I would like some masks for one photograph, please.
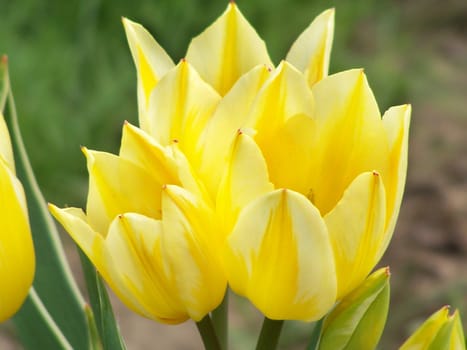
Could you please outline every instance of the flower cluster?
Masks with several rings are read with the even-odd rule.
[[[271,62],[264,43],[232,2],[222,16],[190,43],[185,57],[176,65],[143,27],[127,19],[123,20],[138,76],[138,102],[140,129],[125,122],[119,155],[84,149],[90,178],[86,213],[76,208],[60,209],[51,205],[52,212],[92,261],[106,281],[127,306],[141,315],[167,323],[180,323],[191,317],[197,322],[221,303],[227,284],[237,293],[246,297],[270,319],[316,320],[321,318],[340,300],[362,283],[382,256],[391,238],[401,202],[406,177],[409,105],[391,107],[382,117],[363,70],[354,69],[327,76],[334,25],[334,10],[327,10],[317,17],[293,44],[285,59],[276,68]]]

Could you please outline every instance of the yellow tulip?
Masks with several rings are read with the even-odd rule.
[[[83,149],[87,158],[90,181],[86,215],[78,208],[60,209],[50,204],[50,210],[84,251],[106,281],[125,304],[134,311],[146,317],[170,324],[182,322],[189,318],[199,321],[208,313],[220,304],[225,292],[226,282],[218,256],[220,246],[211,205],[205,201],[207,197],[201,186],[194,177],[189,165],[176,143],[166,147],[161,146],[142,131],[127,123],[124,127],[121,147],[119,156]]]
[[[2,281],[0,289],[0,322],[9,318],[20,308],[26,297],[33,281],[35,268],[35,260],[34,249],[30,230],[28,214],[25,197],[22,186],[15,175],[14,163],[8,131],[2,115],[0,113],[0,277]]]
[[[466,349],[464,335],[460,318],[459,312],[456,310],[453,315],[449,315],[449,306],[445,306],[436,312],[427,319],[412,335],[400,348],[400,350],[434,350],[438,349],[461,350]]]
[[[217,305],[222,293],[215,292],[215,302],[207,303],[201,292],[181,290],[167,267],[190,265],[186,273],[199,284],[204,283],[215,291],[224,290],[226,281],[220,269],[224,269],[233,290],[247,297],[269,318],[312,320],[322,317],[334,304],[362,283],[385,251],[395,226],[405,181],[410,105],[390,108],[382,118],[362,70],[352,70],[328,76],[328,71],[334,24],[334,10],[327,10],[317,17],[295,42],[283,62],[274,68],[263,42],[232,1],[220,18],[191,42],[185,58],[177,66],[142,26],[127,19],[123,20],[131,52],[137,69],[140,130],[126,124],[119,156],[85,150],[91,177],[86,216],[74,209],[53,211],[128,306],[149,317],[170,322],[179,322],[188,317],[197,319]],[[135,227],[157,231],[151,243],[158,247],[151,256],[157,269],[166,273],[155,281],[145,271],[142,281],[129,283],[113,268],[110,238],[123,230],[131,237],[137,234],[127,228]],[[186,227],[194,241],[183,234],[169,252],[188,249],[190,254],[168,254],[164,244],[169,220],[186,223],[175,227]],[[164,207],[164,202],[187,203],[176,196],[189,197],[191,205],[178,211]],[[169,295],[165,309],[151,301],[151,293]],[[131,269],[146,271],[149,266],[132,257]],[[171,197],[160,188],[178,188]],[[188,298],[198,306],[187,306]],[[121,225],[127,219],[133,224]]]

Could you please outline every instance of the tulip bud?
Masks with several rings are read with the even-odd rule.
[[[325,318],[321,335],[321,339],[319,345],[320,350],[358,349],[363,350],[367,349],[371,350],[375,348],[381,336],[386,320],[388,310],[390,289],[389,284],[389,268],[383,268],[378,270],[371,275],[356,289],[345,297]]]
[[[449,312],[449,306],[445,306],[436,312],[427,319],[410,337],[401,347],[400,350],[430,350],[441,349],[452,350],[465,349],[465,343],[463,331],[459,313],[457,309],[450,317]]]

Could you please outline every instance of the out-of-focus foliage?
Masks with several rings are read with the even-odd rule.
[[[136,121],[135,75],[121,22],[121,15],[135,20],[147,27],[176,62],[183,57],[190,38],[199,33],[223,11],[225,2],[212,0],[159,1],[91,0],[52,1],[42,2],[31,0],[12,1],[0,0],[0,52],[8,53],[23,135],[39,182],[48,200],[63,204],[82,204],[86,193],[86,182],[84,160],[79,145],[116,152],[123,120]],[[385,0],[376,2],[366,0],[346,1],[261,0],[253,2],[238,1],[243,11],[267,43],[272,58],[276,64],[283,58],[294,39],[318,13],[329,7],[336,6],[336,34],[331,65],[331,72],[349,68],[365,66],[382,109],[392,104],[407,102],[401,95],[400,83],[397,79],[380,81],[382,77],[388,78],[397,67],[390,62],[393,58],[385,43],[380,41],[378,32],[371,34],[366,42],[354,41],[356,31],[363,30],[366,21],[378,22],[377,31],[393,30],[397,28],[398,10]],[[382,49],[387,55],[374,60],[362,60],[361,55],[369,50],[374,53]],[[394,32],[394,40],[399,38]]]

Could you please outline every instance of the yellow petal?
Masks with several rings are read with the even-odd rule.
[[[160,218],[161,214],[161,188],[163,184],[157,182],[146,170],[127,160],[111,154],[102,152],[91,151],[83,149],[87,159],[89,175],[89,188],[87,206],[88,220],[93,229],[105,235],[109,224],[117,215],[128,212],[135,212],[155,218]]]
[[[316,129],[316,122],[306,114],[299,114],[289,119],[267,137],[259,132],[257,138],[267,162],[271,181],[278,187],[284,187],[301,193],[310,197],[310,179],[311,163],[313,155],[313,141],[315,137]]]
[[[411,110],[411,105],[404,105],[390,108],[383,116],[383,125],[388,135],[389,149],[389,155],[387,169],[383,176],[387,197],[387,206],[386,229],[385,239],[381,247],[379,257],[383,255],[388,245],[394,231],[403,195],[406,180],[407,168],[408,144],[409,127]]]
[[[259,148],[251,138],[247,135],[239,132],[234,142],[231,153],[231,157],[227,164],[219,189],[216,202],[218,215],[220,221],[222,225],[222,232],[228,234],[232,228],[236,220],[241,209],[254,199],[259,196],[273,190],[273,186],[269,181],[267,166]]]
[[[154,90],[150,98],[148,115],[150,119],[150,125],[149,134],[165,147],[170,144],[176,139],[180,148],[192,162],[196,164],[199,138],[220,99],[216,91],[203,81],[195,70],[183,59],[178,65],[165,76]]]
[[[0,111],[0,160],[3,160],[13,174],[15,174],[15,166],[10,137],[6,123],[3,116]]]
[[[139,24],[124,18],[122,20],[133,59],[137,69],[138,85],[138,101],[140,122],[140,126],[145,130],[147,129],[147,121],[146,117],[147,105],[151,91],[162,77],[174,66],[174,63],[164,50],[159,45],[145,28]]]
[[[316,141],[313,152],[310,180],[310,191],[312,200],[324,216],[334,207],[354,178],[363,172],[377,170],[380,174],[385,174],[389,152],[386,132],[381,121],[379,110],[363,71],[359,70],[349,70],[328,77],[315,84],[312,89],[315,99],[315,116],[317,123]]]
[[[179,295],[185,306],[188,314],[194,321],[199,321],[208,313],[217,307],[221,302],[225,293],[226,285],[226,279],[220,262],[219,251],[219,242],[218,231],[214,224],[214,213],[203,203],[197,198],[182,188],[171,185],[164,188],[163,203],[163,219],[162,223],[164,232],[163,243],[164,252],[170,265],[170,271],[174,277]]]
[[[253,127],[260,132],[266,134],[292,117],[298,114],[304,114],[309,116],[313,116],[314,100],[303,75],[286,61],[282,61],[266,83],[262,87],[251,109],[247,126]]]
[[[106,241],[106,245],[113,265],[114,280],[120,282],[115,286],[123,294],[130,294],[137,299],[145,316],[165,323],[174,324],[185,321],[188,317],[183,302],[180,297],[176,285],[176,276],[172,275],[165,260],[162,245],[162,222],[138,214],[128,213],[117,217],[111,225]]]
[[[249,298],[254,305],[269,318],[274,319],[316,320],[322,317],[334,304],[336,293],[335,268],[327,230],[317,209],[302,194],[282,189],[267,194],[250,203],[240,214],[237,224],[227,240],[225,259],[229,282],[234,291]]]
[[[247,116],[259,90],[270,75],[270,71],[265,65],[261,65],[254,68],[240,78],[232,88],[222,99],[219,103],[212,117],[207,124],[202,136],[203,150],[200,168],[200,172],[211,194],[215,196],[220,179],[224,170],[232,143],[236,136],[239,129],[246,126]]]
[[[260,91],[250,114],[250,124],[256,131],[255,140],[261,149],[267,163],[271,181],[278,187],[288,188],[306,194],[309,188],[309,175],[312,152],[312,143],[316,127],[313,118],[313,97],[303,75],[286,62],[282,62],[273,75]]]
[[[330,56],[334,31],[334,9],[328,9],[319,15],[299,37],[294,43],[287,55],[286,60],[291,63],[305,74],[310,87],[320,80],[327,76],[329,67]]]
[[[126,122],[123,128],[121,146],[119,155],[124,159],[132,162],[144,169],[155,178],[158,183],[163,184],[179,184],[177,165],[175,161],[170,157],[170,153],[142,130]]]
[[[126,122],[123,129],[122,142],[120,152],[121,157],[134,163],[148,172],[153,178],[156,183],[164,185],[169,184],[180,185],[195,194],[200,196],[208,201],[208,194],[200,180],[196,176],[191,166],[185,156],[179,149],[176,143],[167,147],[163,147],[142,130]]]
[[[2,281],[0,291],[0,323],[13,315],[20,307],[26,297],[33,280],[35,268],[35,260],[34,249],[31,236],[27,211],[24,193],[21,185],[7,164],[0,158],[0,277]]]
[[[197,37],[193,39],[188,48],[186,57],[195,67],[203,79],[213,86],[221,95],[225,95],[239,78],[245,73],[257,65],[262,64],[273,66],[267,52],[265,44],[241,13],[234,2],[230,2],[225,12],[209,27]]]
[[[375,172],[368,172],[360,175],[352,182],[335,208],[324,217],[331,240],[335,258],[338,289],[338,300],[350,292],[364,280],[377,263],[379,249],[384,239],[386,210],[385,192],[381,176]]]

